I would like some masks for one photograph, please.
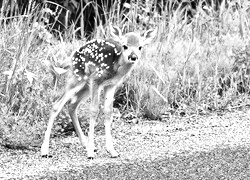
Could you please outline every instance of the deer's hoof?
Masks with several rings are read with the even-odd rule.
[[[86,159],[91,160],[95,159],[93,158],[95,157],[89,157]]]
[[[42,158],[52,158],[52,155],[44,154],[46,155],[41,155]]]
[[[114,149],[110,150],[107,150],[107,151],[111,156],[111,158],[115,158],[120,157],[120,154]]]
[[[116,154],[118,155],[112,155],[111,158],[119,158],[120,156],[120,154]]]

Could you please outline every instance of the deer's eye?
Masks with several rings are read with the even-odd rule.
[[[141,50],[142,48],[142,46],[138,46],[140,47],[137,49]]]
[[[128,49],[128,46],[124,45],[123,44],[123,48],[124,50]]]

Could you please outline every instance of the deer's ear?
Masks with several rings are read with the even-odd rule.
[[[119,27],[115,26],[112,26],[111,24],[110,29],[110,34],[113,40],[118,41],[120,41],[122,36],[122,33]]]
[[[146,31],[143,35],[144,40],[143,41],[143,45],[146,45],[152,42],[152,40],[156,37],[157,33],[157,29],[150,29]]]

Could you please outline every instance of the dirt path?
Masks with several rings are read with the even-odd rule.
[[[117,129],[113,131],[114,136],[116,140],[116,147],[122,157],[115,159],[111,159],[104,149],[104,136],[102,132],[96,137],[96,141],[98,152],[96,159],[92,160],[87,160],[85,150],[80,145],[77,137],[59,138],[52,139],[50,153],[54,157],[46,159],[40,157],[39,149],[32,151],[28,151],[0,149],[0,179],[6,179],[10,178],[17,179],[200,179],[250,179],[250,114],[242,112],[237,112],[233,113],[228,113],[222,116],[214,116],[195,118],[196,117],[178,119],[172,118],[164,122],[143,121],[138,124],[131,124],[120,122],[116,124]]]

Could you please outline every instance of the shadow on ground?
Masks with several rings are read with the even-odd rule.
[[[73,168],[66,172],[54,172],[42,177],[30,177],[28,178],[41,179],[250,179],[250,171],[249,162],[250,160],[249,147],[239,147],[235,148],[217,148],[209,152],[198,152],[188,156],[186,152],[170,157],[166,153],[166,157],[157,158],[151,161],[129,162],[116,161],[119,163],[108,163],[103,165],[83,166],[77,170]]]

